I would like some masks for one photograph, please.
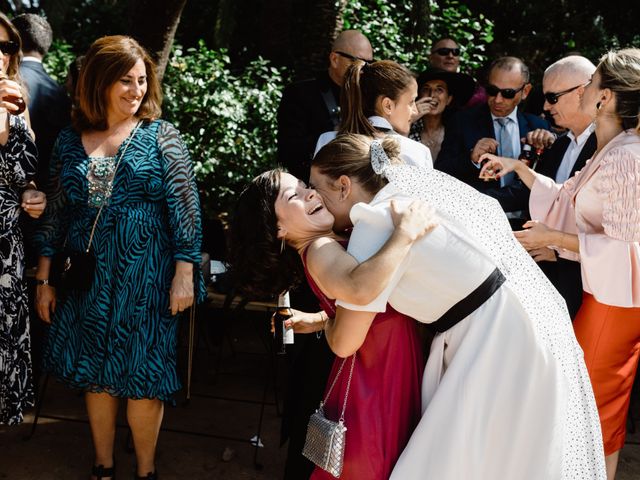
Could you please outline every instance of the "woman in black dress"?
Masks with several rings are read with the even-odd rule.
[[[0,13],[0,211],[0,424],[12,425],[22,422],[24,409],[33,404],[33,390],[32,386],[27,297],[23,277],[23,259],[24,255],[22,235],[17,222],[22,208],[32,217],[38,217],[44,209],[44,194],[35,191],[34,186],[30,181],[36,172],[37,152],[26,120],[17,113],[17,104],[22,103],[22,89],[17,81],[20,56],[20,37],[6,16]]]

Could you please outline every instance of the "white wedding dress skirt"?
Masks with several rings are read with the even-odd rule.
[[[504,273],[507,281],[493,296],[471,315],[446,332],[435,336],[423,378],[423,417],[396,465],[391,480],[602,480],[606,479],[600,423],[582,351],[576,340],[564,301],[527,253],[513,237],[508,223],[497,202],[441,172],[401,165],[388,173],[392,185],[406,195],[423,199],[436,207],[448,229],[465,238]],[[441,278],[443,286],[448,278]]]

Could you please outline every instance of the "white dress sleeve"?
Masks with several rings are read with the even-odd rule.
[[[388,207],[389,204],[372,206],[364,203],[359,203],[352,208],[350,215],[354,227],[349,241],[348,252],[360,263],[367,260],[380,250],[391,235],[394,228]],[[380,312],[386,311],[388,300],[409,265],[409,254],[397,268],[387,286],[376,299],[366,305],[357,305],[345,302],[338,299],[335,305],[351,310],[357,311]]]

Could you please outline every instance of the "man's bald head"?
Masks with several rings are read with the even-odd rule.
[[[362,58],[365,58],[371,61],[373,54],[371,44],[365,35],[356,30],[345,30],[338,35],[332,46],[332,51],[344,51],[348,53],[352,50],[364,51],[360,53],[368,53],[368,55],[362,55]],[[361,55],[353,55],[360,57]]]
[[[562,58],[551,65],[545,70],[544,75],[545,79],[552,79],[559,76],[568,77],[578,82],[586,83],[591,77],[596,70],[596,66],[589,60],[582,56],[573,55]]]
[[[373,54],[371,45],[367,37],[357,30],[345,30],[339,34],[332,46],[330,57],[329,75],[336,84],[342,85],[345,73],[351,64],[357,60],[369,61],[373,60]]]
[[[545,70],[543,80],[543,91],[545,95],[544,109],[552,116],[556,125],[570,129],[576,137],[588,127],[592,120],[590,116],[584,113],[580,107],[580,98],[584,91],[584,87],[590,79],[596,69],[595,65],[585,57],[572,55],[561,59],[551,65]]]

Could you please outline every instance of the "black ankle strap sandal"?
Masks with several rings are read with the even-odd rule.
[[[153,472],[149,472],[144,476],[138,476],[136,472],[134,472],[134,480],[158,480],[157,470]]]
[[[115,464],[111,467],[105,469],[104,465],[92,466],[91,472],[92,476],[95,476],[97,480],[101,480],[104,478],[109,478],[109,477],[113,480],[115,480]]]

